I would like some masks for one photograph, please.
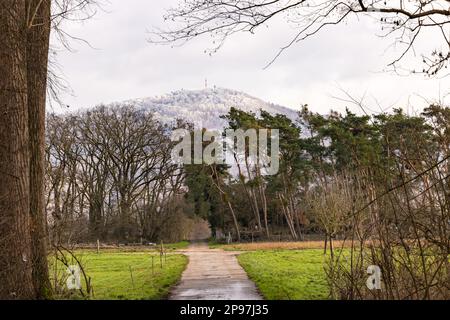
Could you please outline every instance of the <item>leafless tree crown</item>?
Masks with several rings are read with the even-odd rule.
[[[213,36],[213,48],[210,53],[214,52],[221,47],[227,37],[235,33],[244,31],[253,33],[257,28],[271,22],[275,16],[283,15],[288,23],[295,25],[297,32],[289,42],[279,50],[269,65],[285,50],[291,46],[314,35],[325,27],[338,24],[353,16],[368,16],[373,18],[381,24],[382,35],[393,37],[396,46],[400,45],[402,49],[397,57],[390,65],[395,68],[399,67],[398,62],[410,53],[414,53],[415,44],[418,40],[420,35],[425,35],[424,31],[430,29],[442,36],[442,45],[438,48],[426,48],[427,52],[423,52],[420,57],[422,65],[412,72],[434,75],[447,66],[450,55],[449,51],[450,41],[450,35],[448,25],[450,21],[450,0],[422,0],[418,1],[402,0],[319,0],[253,0],[249,1],[239,0],[187,0],[175,8],[168,10],[164,18],[173,25],[173,29],[155,30],[149,42],[168,44],[180,44],[199,36],[209,34]]]

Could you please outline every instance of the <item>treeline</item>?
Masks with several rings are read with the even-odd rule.
[[[230,199],[238,220],[238,227],[245,232],[249,230],[255,235],[259,233],[265,237],[287,231],[291,239],[302,239],[305,233],[322,232],[333,238],[339,233],[332,224],[339,224],[340,217],[330,217],[328,213],[318,209],[317,196],[318,192],[330,187],[333,182],[348,179],[351,174],[357,174],[369,178],[372,184],[363,187],[372,190],[373,196],[366,198],[367,202],[373,200],[375,196],[404,180],[407,181],[424,169],[442,160],[439,170],[445,175],[448,170],[449,125],[450,109],[432,106],[419,116],[409,116],[397,109],[391,114],[384,114],[372,116],[359,116],[348,111],[344,114],[335,113],[325,116],[311,112],[305,107],[300,113],[296,122],[283,115],[271,115],[263,111],[257,116],[233,108],[226,117],[230,128],[272,128],[280,130],[280,168],[278,174],[271,176],[262,176],[259,162],[244,162],[236,160],[234,167],[238,174],[230,176],[230,171],[220,167],[222,174],[217,176],[211,166],[194,166],[188,169],[188,174],[197,179],[187,179],[190,196],[196,204],[197,212],[206,217],[210,217],[211,224],[222,229],[230,229],[228,209],[224,208],[223,215],[217,209],[225,191],[226,199]],[[409,186],[421,191],[423,181],[419,180],[410,181]],[[222,177],[222,193],[212,186],[217,185],[218,177]],[[234,231],[236,239],[238,232]]]
[[[192,213],[208,220],[212,228],[224,234],[231,232],[234,239],[259,238],[279,238],[302,239],[306,233],[322,233],[331,239],[339,235],[344,218],[336,216],[320,202],[317,194],[333,187],[333,183],[345,185],[352,174],[370,178],[371,184],[363,187],[372,190],[373,195],[365,199],[370,201],[383,190],[405,180],[448,155],[448,108],[432,106],[419,116],[409,116],[396,109],[394,113],[371,116],[358,116],[348,111],[344,114],[335,113],[325,116],[315,114],[304,108],[295,122],[283,115],[272,115],[262,110],[258,115],[232,108],[225,117],[231,129],[270,128],[278,129],[280,133],[280,168],[276,175],[264,176],[260,162],[234,157],[235,163],[224,165],[193,165],[179,166],[171,161],[171,153],[175,143],[170,140],[172,129],[189,126],[180,121],[172,127],[160,123],[148,113],[128,105],[116,105],[63,116],[49,115],[47,122],[47,213],[52,227],[63,229],[66,237],[101,239],[116,239],[135,241],[140,238],[155,240],[171,225],[169,218],[177,212]],[[421,179],[410,182],[410,187],[421,189]],[[347,204],[342,204],[338,212],[351,211]],[[438,170],[449,170],[441,165]]]
[[[186,238],[186,218],[183,199],[183,176],[181,168],[171,162],[171,151],[173,144],[170,139],[171,128],[158,122],[147,112],[125,105],[108,107],[101,106],[89,111],[66,115],[49,115],[47,119],[46,168],[46,209],[52,241],[65,243],[86,242],[98,240],[107,241],[137,242],[143,240],[160,240],[175,241]]]

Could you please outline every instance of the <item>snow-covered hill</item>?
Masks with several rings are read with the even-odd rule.
[[[213,88],[215,89],[193,90],[182,90],[173,92],[164,96],[149,98],[130,100],[125,102],[152,112],[156,118],[164,122],[171,122],[177,119],[182,119],[194,124],[197,128],[206,128],[209,130],[222,130],[227,123],[223,120],[219,116],[227,114],[232,106],[247,112],[251,111],[255,113],[262,109],[272,114],[284,114],[293,120],[296,120],[296,111],[288,108],[263,101],[242,92],[221,88]]]

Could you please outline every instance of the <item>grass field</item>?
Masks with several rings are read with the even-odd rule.
[[[102,251],[98,254],[91,251],[77,251],[77,256],[82,262],[87,274],[91,279],[94,293],[91,299],[108,300],[115,300],[119,299],[123,300],[162,299],[167,296],[171,287],[179,281],[181,275],[187,264],[188,260],[186,256],[178,254],[167,254],[165,259],[162,259],[162,268],[159,254],[147,252],[118,252]],[[63,274],[65,267],[59,264],[56,265],[52,264],[51,269],[53,271],[56,266],[59,270],[59,274]],[[76,294],[70,298],[78,298]],[[153,256],[153,269],[152,266],[152,254]]]
[[[295,300],[328,299],[329,290],[324,270],[324,259],[323,250],[319,249],[309,249],[305,250],[262,250],[243,253],[238,256],[239,263],[244,268],[248,275],[256,284],[260,291],[266,299],[273,300]]]
[[[107,246],[103,245],[100,246],[100,250],[103,252],[151,252],[159,251],[161,247],[159,243],[154,246],[119,246],[121,247],[111,245]],[[181,242],[173,243],[163,244],[164,251],[170,252],[176,250],[184,249],[188,247],[190,243],[189,241],[179,241]],[[97,251],[97,246],[94,244],[86,246],[82,246],[76,247],[77,250],[81,250],[85,252],[89,252],[96,253]]]
[[[141,249],[133,247],[101,249],[99,254],[94,250],[77,250],[76,255],[82,262],[87,274],[91,279],[94,293],[91,299],[121,300],[162,299],[166,298],[171,287],[179,281],[188,261],[186,256],[172,252],[172,250],[182,249],[188,246],[188,241],[164,246],[169,252],[163,262],[163,268],[161,268],[160,257],[157,249]],[[291,299],[295,300],[312,299],[327,299],[329,293],[324,270],[323,242],[270,242],[265,243],[255,243],[223,245],[211,244],[212,247],[228,250],[246,251],[238,256],[238,260],[249,276],[256,284],[263,295],[267,299]],[[59,275],[64,274],[65,266],[58,265]],[[67,298],[76,299],[81,297],[75,294]],[[55,264],[50,270],[54,270]]]

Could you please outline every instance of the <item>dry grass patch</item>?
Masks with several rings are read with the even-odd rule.
[[[266,242],[248,243],[244,243],[225,245],[212,245],[212,247],[217,248],[221,248],[225,250],[247,251],[266,250],[290,250],[313,249],[324,249],[324,241],[301,241],[297,242]],[[340,248],[344,245],[349,246],[351,242],[337,241],[333,241],[333,248]]]

